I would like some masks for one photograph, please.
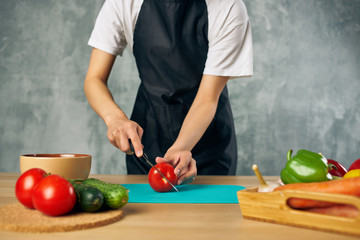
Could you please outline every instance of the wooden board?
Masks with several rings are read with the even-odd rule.
[[[111,210],[93,213],[70,213],[63,216],[53,217],[45,215],[38,211],[33,209],[29,209],[18,203],[0,206],[0,229],[3,230],[21,232],[47,233],[54,232],[63,232],[79,230],[97,227],[109,224],[117,221],[121,219],[123,214],[122,210]]]
[[[287,190],[264,193],[257,192],[257,188],[250,188],[252,189],[242,190],[237,192],[240,207],[244,218],[270,222],[287,225],[326,231],[346,234],[360,236],[360,215],[354,218],[334,216],[293,209],[287,203],[288,198],[298,198],[320,200],[329,202],[333,202],[341,204],[347,204],[355,206],[360,211],[360,198],[353,196],[338,194],[322,193],[294,190]]]

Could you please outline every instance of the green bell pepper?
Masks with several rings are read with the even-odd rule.
[[[328,172],[328,163],[326,158],[320,154],[306,150],[300,149],[295,156],[291,157],[292,153],[292,150],[289,150],[287,154],[287,162],[284,169],[282,170],[280,175],[281,179],[284,184],[292,183],[307,182],[318,182],[330,180],[332,179],[331,175]]]

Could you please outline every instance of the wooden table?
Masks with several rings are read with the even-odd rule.
[[[118,239],[134,239],[139,240],[164,239],[168,240],[183,239],[204,239],[208,240],[213,239],[219,240],[232,239],[274,239],[278,240],[285,239],[315,239],[317,240],[324,239],[328,240],[333,239],[358,239],[354,237],[295,227],[244,219],[238,204],[151,204],[129,203],[124,208],[124,216],[120,221],[106,226],[85,230],[61,233],[52,233],[30,234],[0,231],[0,240],[11,239],[11,240],[22,239],[44,239],[48,240],[55,239],[66,239],[77,240],[84,239],[88,240],[93,239],[105,240]],[[236,184],[248,187],[254,187],[259,184],[254,176],[198,176],[195,181],[196,184]],[[0,205],[10,204],[17,201],[14,192],[15,181],[19,177],[19,173],[0,173]],[[91,177],[95,177],[108,182],[121,184],[130,183],[147,183],[147,177],[138,175],[91,175]],[[275,181],[277,177],[264,177],[268,181]]]

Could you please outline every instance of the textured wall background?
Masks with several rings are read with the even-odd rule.
[[[235,119],[239,149],[239,162],[237,174],[252,175],[251,165],[257,162],[263,174],[278,175],[285,162],[287,149],[297,150],[302,148],[323,153],[327,157],[342,161],[347,168],[360,154],[360,0],[312,0],[302,1],[280,0],[245,0],[252,24],[254,51],[254,77],[235,80],[229,83],[230,94]],[[106,137],[106,126],[88,104],[82,89],[91,50],[86,44],[103,1],[75,0],[1,0],[0,17],[0,171],[13,172],[19,171],[19,155],[29,153],[87,153],[93,155],[92,173],[125,174],[124,154],[110,145]],[[122,58],[118,58],[110,78],[110,86],[118,103],[130,115],[139,80],[135,62],[128,49]]]

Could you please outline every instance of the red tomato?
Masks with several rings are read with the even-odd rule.
[[[358,159],[354,161],[350,166],[348,170],[349,171],[356,169],[360,169],[360,159]]]
[[[77,199],[75,191],[71,183],[64,178],[58,175],[50,175],[45,178],[35,187],[32,200],[35,208],[45,214],[52,216],[58,216],[67,213],[72,210],[75,205]]]
[[[343,177],[347,172],[346,168],[340,163],[336,161],[331,159],[326,159],[328,160],[329,172],[329,173],[333,176]]]
[[[19,202],[23,204],[25,206],[29,208],[34,208],[32,201],[32,197],[33,191],[35,187],[42,179],[46,177],[47,173],[43,170],[39,168],[32,168],[23,173],[17,180],[15,188],[15,194]]]
[[[151,168],[148,175],[149,184],[155,191],[160,192],[166,192],[171,191],[172,187],[161,175],[155,168]],[[175,185],[177,181],[177,177],[174,172],[174,167],[168,163],[160,163],[155,165],[156,168],[174,185]]]

